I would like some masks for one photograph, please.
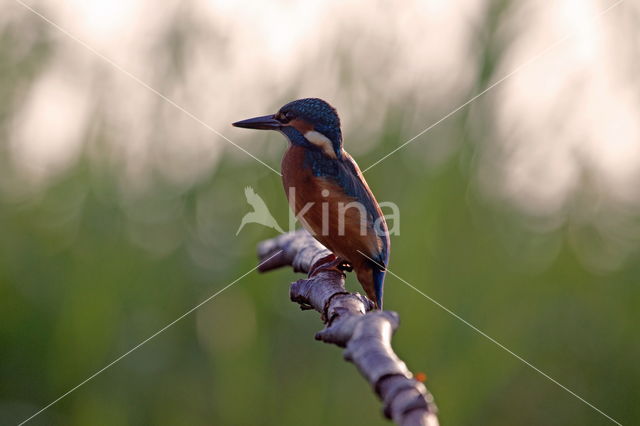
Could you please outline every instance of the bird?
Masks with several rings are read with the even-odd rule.
[[[263,199],[254,191],[252,187],[248,186],[245,189],[245,196],[248,203],[253,207],[254,211],[246,214],[242,218],[241,223],[236,233],[236,237],[246,224],[251,223],[257,223],[275,230],[283,234],[284,232],[270,212]]]
[[[235,122],[233,126],[241,128],[278,131],[286,137],[288,145],[281,162],[282,181],[290,206],[305,229],[336,256],[334,260],[320,267],[355,271],[358,280],[376,309],[382,309],[384,282],[390,251],[389,233],[384,215],[356,162],[344,149],[340,120],[336,109],[324,100],[317,98],[304,98],[287,103],[274,114],[266,115]]]

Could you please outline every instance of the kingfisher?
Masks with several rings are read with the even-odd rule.
[[[286,137],[289,143],[281,164],[282,180],[289,203],[297,218],[310,234],[334,254],[336,258],[320,268],[353,269],[364,290],[377,309],[382,309],[384,280],[389,258],[390,244],[387,225],[380,207],[355,161],[344,149],[340,121],[336,109],[324,100],[317,98],[306,98],[293,101],[280,108],[277,113],[234,122],[233,126],[244,128],[279,131]]]

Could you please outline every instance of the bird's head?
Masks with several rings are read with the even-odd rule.
[[[326,155],[333,158],[341,158],[343,154],[342,143],[342,137],[339,118],[335,109],[325,101],[317,98],[306,98],[290,102],[282,107],[276,114],[257,117],[232,123],[235,127],[265,130],[277,130],[284,134],[292,144],[299,145],[307,148],[321,151]]]

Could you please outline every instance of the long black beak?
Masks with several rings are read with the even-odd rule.
[[[253,129],[270,130],[277,130],[282,125],[279,121],[275,119],[274,115],[265,115],[267,116],[262,116],[248,119],[236,122],[231,125],[236,127]]]

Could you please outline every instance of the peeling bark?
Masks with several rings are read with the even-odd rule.
[[[399,325],[399,316],[396,312],[372,310],[374,304],[361,294],[347,292],[344,285],[346,275],[335,269],[317,268],[332,257],[332,253],[305,231],[299,230],[262,242],[258,247],[259,258],[263,260],[280,251],[276,256],[260,266],[260,271],[264,272],[284,266],[292,266],[294,271],[307,273],[313,270],[312,276],[292,283],[290,289],[291,300],[300,304],[302,309],[313,309],[319,312],[326,327],[315,335],[316,339],[345,348],[343,357],[355,365],[382,401],[384,415],[400,426],[438,425],[437,410],[432,397],[423,384],[415,379],[405,364],[394,352],[391,346],[391,337]]]

